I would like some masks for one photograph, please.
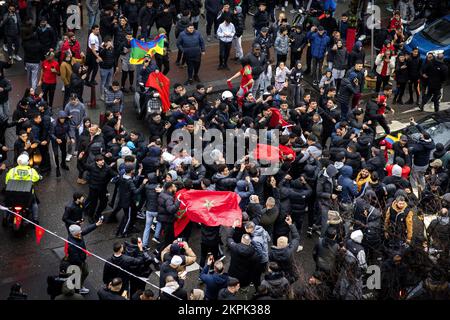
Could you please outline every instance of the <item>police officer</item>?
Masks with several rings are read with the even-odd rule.
[[[17,161],[18,165],[8,171],[5,181],[6,186],[10,180],[31,181],[35,184],[37,182],[42,179],[42,178],[35,169],[29,166],[29,157],[27,153],[23,153],[18,157]],[[33,191],[33,197],[31,211],[32,209],[32,219],[34,223],[39,224],[39,217],[37,199],[33,188],[32,193]]]

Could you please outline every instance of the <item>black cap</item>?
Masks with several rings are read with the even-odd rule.
[[[319,27],[318,25],[318,31],[324,31],[324,27],[320,25]]]

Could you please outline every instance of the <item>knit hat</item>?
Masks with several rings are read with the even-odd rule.
[[[269,28],[267,27],[262,27],[261,30],[261,32],[268,32],[269,30]]]
[[[121,149],[121,156],[124,157],[132,155],[132,153],[130,149],[131,148],[126,147],[128,146],[123,146]]]
[[[176,255],[172,257],[170,264],[176,266],[180,266],[182,263],[183,262],[181,257],[177,255]]]
[[[166,30],[164,28],[160,27],[158,30],[158,34],[166,34]]]
[[[408,136],[406,135],[402,135],[400,138],[401,141],[407,142],[408,140]]]
[[[132,150],[136,149],[136,147],[132,141],[128,141],[126,145],[130,150]]]
[[[401,177],[402,173],[402,169],[399,165],[395,164],[392,168],[392,176]]]
[[[71,225],[70,224],[69,231],[72,236],[75,236],[79,234],[80,232],[81,234],[81,227],[79,225],[75,224]]]
[[[351,233],[350,238],[355,242],[360,244],[362,243],[363,235],[362,231],[360,230],[356,230]]]
[[[328,212],[328,224],[339,224],[343,221],[342,220],[340,216],[338,211],[330,210]]]
[[[235,9],[238,14],[242,13],[242,7],[238,6],[236,6]]]

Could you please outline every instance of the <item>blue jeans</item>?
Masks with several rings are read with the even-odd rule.
[[[91,29],[95,23],[96,19],[97,19],[98,11],[94,13],[90,12],[88,12],[88,21],[89,29]]]
[[[150,236],[150,232],[152,224],[158,213],[156,212],[146,211],[146,222],[144,231],[143,236],[143,244],[144,246],[148,246],[148,244]],[[154,237],[158,239],[160,235],[161,229],[161,223],[157,221]]]
[[[36,90],[38,82],[38,77],[40,69],[40,64],[38,63],[25,63],[26,67],[27,75],[28,86],[31,87]]]
[[[102,97],[103,96],[106,88],[108,88],[111,84],[112,79],[114,71],[114,68],[106,69],[100,68],[100,73],[101,83],[100,88]]]

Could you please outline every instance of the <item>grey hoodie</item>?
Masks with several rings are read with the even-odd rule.
[[[85,107],[83,103],[79,102],[75,105],[74,105],[70,102],[68,103],[67,103],[64,110],[67,115],[71,117],[69,122],[71,127],[76,127],[82,124],[83,119],[86,117],[86,111]]]
[[[262,226],[258,225],[257,225],[252,235],[251,234],[252,240],[251,244],[254,247],[260,263],[267,263],[269,260],[269,245],[270,237],[268,233]]]

